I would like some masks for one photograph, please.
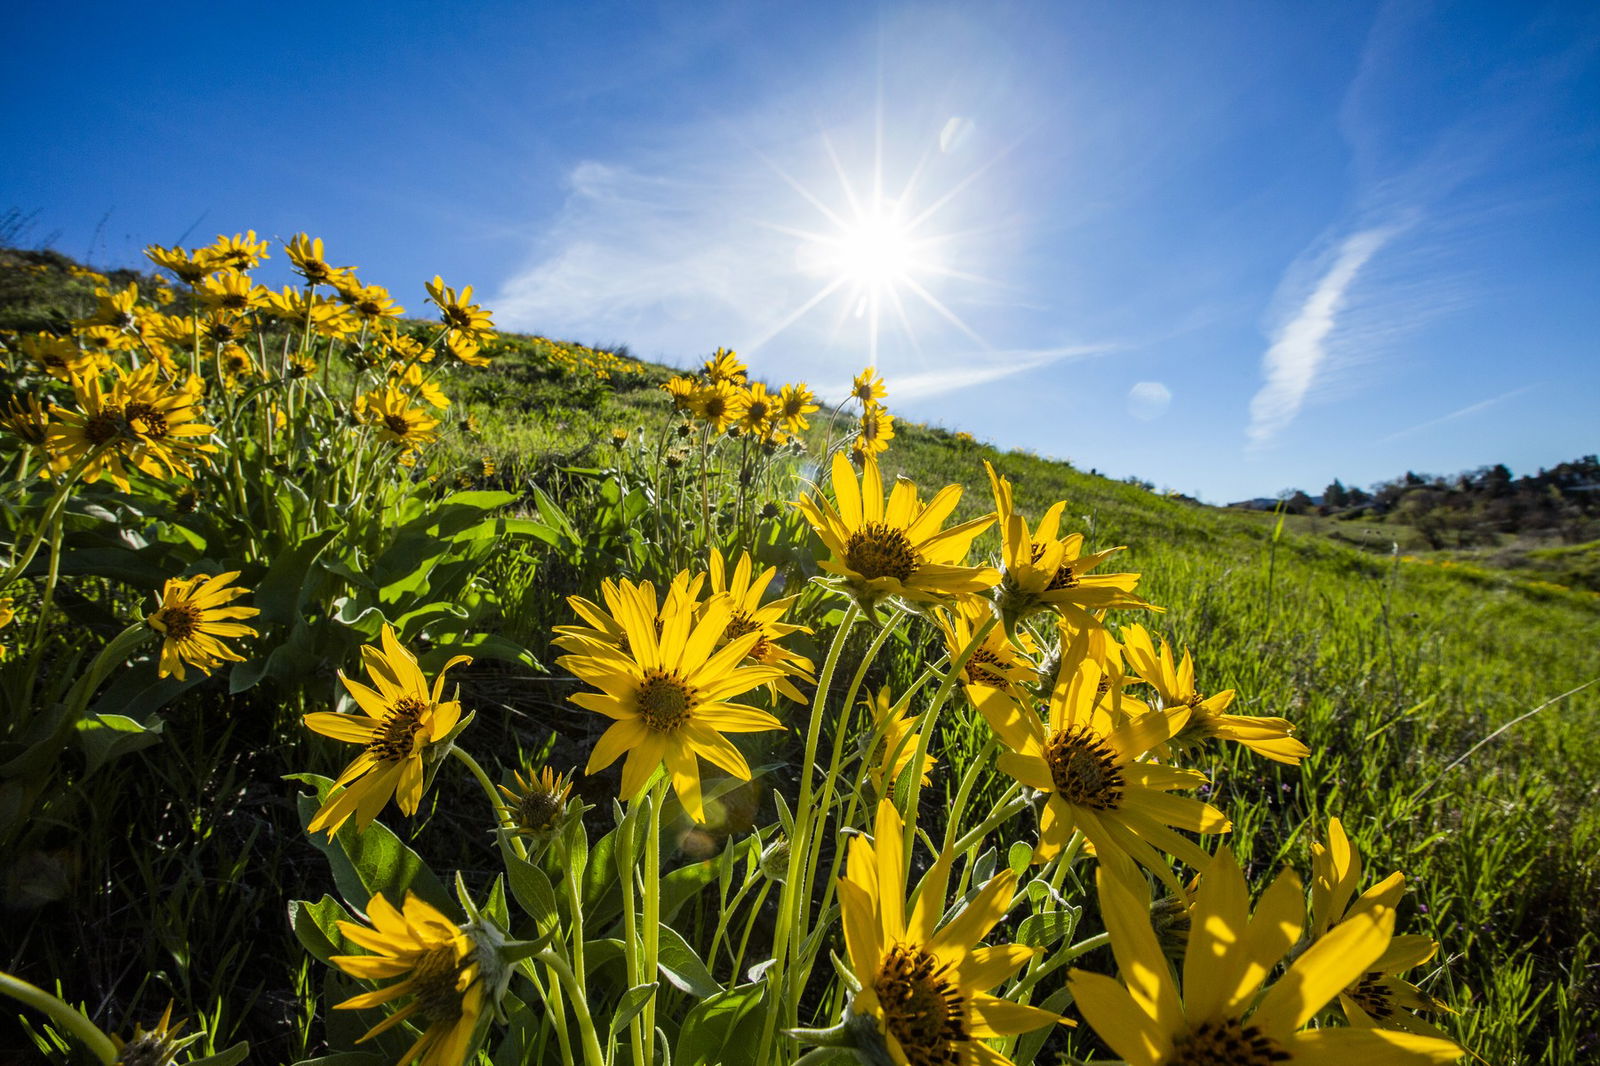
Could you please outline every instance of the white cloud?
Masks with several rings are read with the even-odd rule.
[[[1129,391],[1127,401],[1127,410],[1131,416],[1143,421],[1153,421],[1165,413],[1170,406],[1172,394],[1169,388],[1160,382],[1138,382]]]
[[[1370,259],[1400,231],[1396,226],[1366,228],[1342,240],[1331,262],[1301,302],[1297,310],[1276,332],[1261,364],[1266,381],[1251,401],[1248,434],[1253,445],[1262,446],[1288,426],[1298,414],[1328,355],[1328,342],[1352,286]]]

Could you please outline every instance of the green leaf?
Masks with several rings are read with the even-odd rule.
[[[266,624],[288,624],[300,616],[312,566],[341,530],[335,528],[323,530],[303,540],[292,549],[278,555],[257,587],[252,602],[260,611],[259,622]]]
[[[1033,848],[1029,845],[1019,841],[1010,846],[1007,857],[1008,867],[1012,873],[1020,877],[1030,864],[1033,852]]]
[[[347,944],[336,923],[340,921],[355,922],[353,917],[332,895],[326,894],[316,903],[305,901],[291,901],[288,907],[289,920],[297,938],[307,951],[322,962],[328,963],[332,955],[349,953]]]
[[[164,726],[163,719],[154,716],[145,724],[121,714],[92,714],[77,722],[78,738],[86,757],[85,775],[92,774],[111,760],[159,743]]]
[[[716,858],[687,865],[671,871],[661,878],[660,918],[663,923],[671,922],[685,904],[694,898],[717,877],[719,862]]]
[[[581,891],[588,862],[589,850],[587,831],[581,813],[575,816],[571,816],[563,829],[564,839],[567,851],[565,876],[576,878]]]
[[[1016,1048],[1011,1057],[1014,1062],[1022,1063],[1035,1061],[1039,1055],[1045,1042],[1054,1030],[1056,1026],[1045,1026],[1020,1036]],[[1038,1005],[1043,1009],[1058,1014],[1071,1002],[1071,992],[1069,988],[1062,987]]]
[[[695,1005],[688,1013],[681,1028],[675,1049],[678,1066],[700,1066],[727,1061],[731,1049],[738,1060],[759,1042],[763,1004],[767,987],[764,981],[735,987]]]
[[[354,1051],[333,1054],[310,1059],[304,1059],[292,1064],[292,1066],[383,1066],[388,1061],[375,1053]]]
[[[723,991],[693,948],[671,926],[662,924],[659,929],[658,958],[659,968],[668,981],[681,990],[702,999],[717,995]]]
[[[1032,915],[1021,922],[1015,942],[1034,947],[1045,947],[1070,936],[1075,928],[1082,908],[1070,907],[1051,910]]]
[[[659,984],[652,983],[639,985],[629,989],[621,998],[611,1019],[609,1027],[610,1034],[614,1038],[620,1035],[656,993]]]
[[[310,842],[329,860],[336,885],[347,903],[364,913],[373,895],[381,894],[398,908],[408,889],[449,916],[459,914],[458,909],[441,881],[411,849],[380,821],[371,822],[364,832],[358,831],[355,818],[351,818],[340,829],[331,843],[325,831],[309,835]],[[317,797],[301,794],[298,798],[302,827],[308,826],[326,795],[331,781],[317,775],[288,775],[318,789]]]
[[[497,634],[484,633],[471,635],[446,649],[452,654],[470,654],[476,659],[496,660],[521,665],[533,669],[542,669],[541,665],[528,649],[504,636]]]
[[[557,897],[549,878],[543,870],[518,857],[508,843],[502,840],[501,848],[513,896],[524,911],[535,920],[542,931],[559,919]]]
[[[618,831],[614,830],[602,837],[592,847],[584,874],[582,891],[587,925],[598,932],[621,913],[621,892],[615,860]]]

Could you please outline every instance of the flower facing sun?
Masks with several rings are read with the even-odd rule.
[[[746,661],[779,669],[784,674],[769,686],[793,701],[804,702],[807,698],[795,683],[814,684],[814,662],[784,646],[779,641],[794,633],[811,633],[808,627],[783,622],[784,617],[797,600],[797,596],[782,597],[763,604],[762,598],[777,575],[777,567],[769,567],[756,574],[749,553],[745,551],[730,571],[720,551],[713,547],[710,557],[709,579],[713,596],[726,593],[733,605],[733,615],[721,640],[727,642],[753,632],[761,636],[747,655]]]
[[[1172,646],[1164,641],[1157,644],[1141,625],[1129,625],[1122,628],[1124,651],[1138,678],[1154,687],[1165,707],[1186,706],[1191,711],[1187,727],[1175,738],[1180,745],[1208,738],[1232,740],[1274,761],[1297,765],[1309,752],[1310,748],[1293,736],[1294,725],[1282,717],[1250,716],[1225,713],[1236,695],[1232,688],[1207,697],[1196,688],[1192,655],[1186,649],[1181,661],[1175,662]]]
[[[382,389],[363,394],[358,400],[358,410],[364,419],[377,427],[379,439],[409,451],[436,439],[439,420],[431,415],[425,407],[413,406],[412,397],[396,383],[390,383]]]
[[[1448,1034],[1414,1012],[1451,1013],[1450,1008],[1398,975],[1428,961],[1436,954],[1439,945],[1424,935],[1395,935],[1387,948],[1360,977],[1338,993],[1339,1007],[1352,1026],[1397,1030],[1449,1040]],[[1396,872],[1356,898],[1362,870],[1362,859],[1337,818],[1329,820],[1327,843],[1312,843],[1313,869],[1310,936],[1319,937],[1336,923],[1370,908],[1393,889],[1391,882],[1404,877]]]
[[[1092,844],[1102,865],[1111,865],[1120,876],[1134,877],[1134,862],[1156,874],[1177,892],[1178,881],[1159,851],[1199,868],[1210,858],[1203,849],[1174,829],[1205,833],[1228,832],[1231,823],[1219,810],[1198,800],[1170,793],[1203,785],[1206,777],[1195,771],[1141,761],[1146,752],[1166,741],[1187,717],[1187,707],[1149,713],[1118,725],[1109,712],[1101,665],[1088,656],[1088,641],[1081,637],[1063,651],[1062,665],[1050,700],[1048,725],[1001,690],[976,685],[969,694],[1007,749],[996,762],[1001,770],[1045,797],[1034,860],[1039,863],[1056,855],[1077,829]]]
[[[160,366],[153,362],[129,374],[118,368],[118,378],[108,390],[97,377],[74,377],[76,410],[53,406],[46,442],[54,472],[63,473],[80,467],[83,480],[92,483],[105,474],[121,491],[129,491],[129,466],[153,477],[193,476],[192,461],[216,450],[216,446],[197,439],[212,434],[215,428],[197,421],[205,415],[197,403],[200,387],[195,377],[179,387],[159,379]]]
[[[997,601],[1008,631],[1035,612],[1053,609],[1078,629],[1099,624],[1099,612],[1114,608],[1157,609],[1134,593],[1140,574],[1094,574],[1088,573],[1123,548],[1119,547],[1085,555],[1082,551],[1084,536],[1076,533],[1058,537],[1060,521],[1066,505],[1060,501],[1050,508],[1031,535],[1025,519],[1015,509],[1010,481],[998,476],[991,464],[985,461],[996,503],[996,512],[1001,531],[1004,568]]]
[[[832,479],[836,504],[831,504],[820,494],[803,497],[795,504],[833,555],[820,566],[836,576],[838,585],[854,596],[870,614],[881,599],[894,595],[913,602],[934,604],[981,592],[995,583],[999,574],[991,568],[962,565],[973,539],[993,522],[990,515],[946,529],[940,528],[958,504],[962,489],[957,485],[946,486],[924,507],[912,482],[899,478],[885,503],[881,474],[876,461],[865,461],[859,483],[848,458],[841,452],[833,456]]]
[[[600,772],[626,753],[620,792],[627,798],[637,796],[663,761],[684,810],[698,822],[706,822],[697,757],[703,757],[735,777],[748,781],[752,773],[742,753],[723,734],[784,729],[782,723],[766,712],[730,701],[754,688],[785,676],[777,666],[741,665],[763,636],[757,629],[719,645],[734,616],[735,606],[727,595],[715,597],[700,611],[676,610],[656,616],[650,585],[618,587],[614,619],[625,637],[625,649],[593,643],[578,654],[563,656],[557,663],[577,677],[601,691],[573,693],[569,700],[613,720],[594,747],[584,773]]]

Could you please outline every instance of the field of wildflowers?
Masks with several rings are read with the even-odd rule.
[[[1536,718],[1493,773],[1471,759],[1538,695],[1593,715],[1594,605],[1552,587],[1483,591],[1436,567],[1408,623],[1398,565],[1201,516],[1130,486],[1095,487],[1063,467],[892,418],[891,385],[867,367],[842,408],[824,408],[803,382],[769,388],[721,348],[696,373],[665,374],[617,353],[498,332],[470,288],[427,282],[425,321],[302,234],[276,249],[246,232],[198,249],[149,248],[163,283],[75,275],[84,308],[9,331],[0,457],[8,464],[0,548],[0,833],[11,927],[0,989],[20,1005],[16,1052],[59,1062],[404,1064],[984,1063],[1111,1060],[1143,1066],[1579,1061],[1597,1047],[1592,971],[1596,753],[1584,732]],[[273,293],[250,275],[268,255],[284,254],[303,283]]]

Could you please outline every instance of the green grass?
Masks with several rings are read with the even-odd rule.
[[[931,493],[948,482],[964,483],[963,517],[991,509],[984,458],[1015,483],[1018,506],[1033,517],[1060,498],[1092,546],[1129,545],[1119,568],[1143,573],[1140,591],[1168,612],[1142,621],[1193,650],[1204,690],[1237,689],[1239,710],[1292,718],[1314,754],[1294,769],[1235,750],[1212,750],[1210,796],[1236,823],[1230,839],[1255,884],[1284,862],[1308,872],[1307,844],[1331,815],[1341,818],[1375,873],[1404,869],[1412,885],[1403,921],[1442,944],[1423,984],[1460,1013],[1446,1024],[1489,1063],[1582,1063],[1600,1048],[1600,983],[1592,979],[1600,933],[1600,744],[1595,743],[1600,684],[1563,696],[1600,676],[1600,600],[1570,577],[1593,571],[1597,545],[1528,553],[1546,573],[1386,550],[1400,532],[1385,525],[1377,552],[1336,523],[1291,520],[1277,537],[1271,516],[1203,507],[1081,472],[1064,464],[962,440],[946,430],[901,423],[884,463]],[[287,899],[317,899],[330,888],[326,864],[300,831],[287,773],[337,771],[334,746],[271,728],[302,708],[270,709],[200,688],[172,713],[162,742],[81,781],[27,851],[8,855],[5,968],[62,989],[117,1029],[154,1016],[171,996],[181,1012],[206,1016],[207,1051],[247,1036],[261,1062],[289,1061],[325,1048],[324,975],[303,954],[283,919]],[[544,339],[514,339],[486,373],[460,376],[449,418],[476,417],[477,432],[452,431],[446,445],[461,476],[523,494],[541,487],[581,525],[600,511],[608,476],[582,473],[615,461],[606,439],[613,427],[642,428],[652,445],[672,419],[669,399],[655,387],[669,371],[649,364],[605,382],[569,368],[584,350]],[[563,700],[574,686],[557,674],[479,664],[461,673],[463,700],[479,711],[469,746],[512,768],[522,752],[580,767],[597,728]],[[567,620],[566,594],[587,594],[631,558],[621,539],[578,549],[521,546],[492,556],[482,577],[502,591],[498,627],[550,665],[549,626]],[[442,774],[415,822],[388,821],[442,872],[459,867],[477,888],[495,866],[470,784]],[[935,750],[942,760],[923,813],[932,820],[982,747],[981,724],[952,714]],[[866,687],[903,685],[927,658],[931,627],[915,625],[875,663]],[[814,572],[816,545],[796,536],[792,518],[772,522],[773,552],[795,577]],[[54,294],[24,291],[29,322],[84,294],[69,286]],[[756,762],[793,765],[800,751],[793,732],[766,746]],[[809,590],[799,608],[820,631],[834,603]],[[1094,1040],[1084,1032],[1060,1034],[1050,1049],[1092,1056]],[[608,811],[613,779],[599,774],[578,787]],[[754,802],[793,771],[780,770],[750,794],[753,825],[774,820]],[[810,442],[812,460],[824,447],[830,420],[819,417]],[[977,543],[984,554],[998,546],[992,531]],[[979,794],[999,790],[992,774]]]

